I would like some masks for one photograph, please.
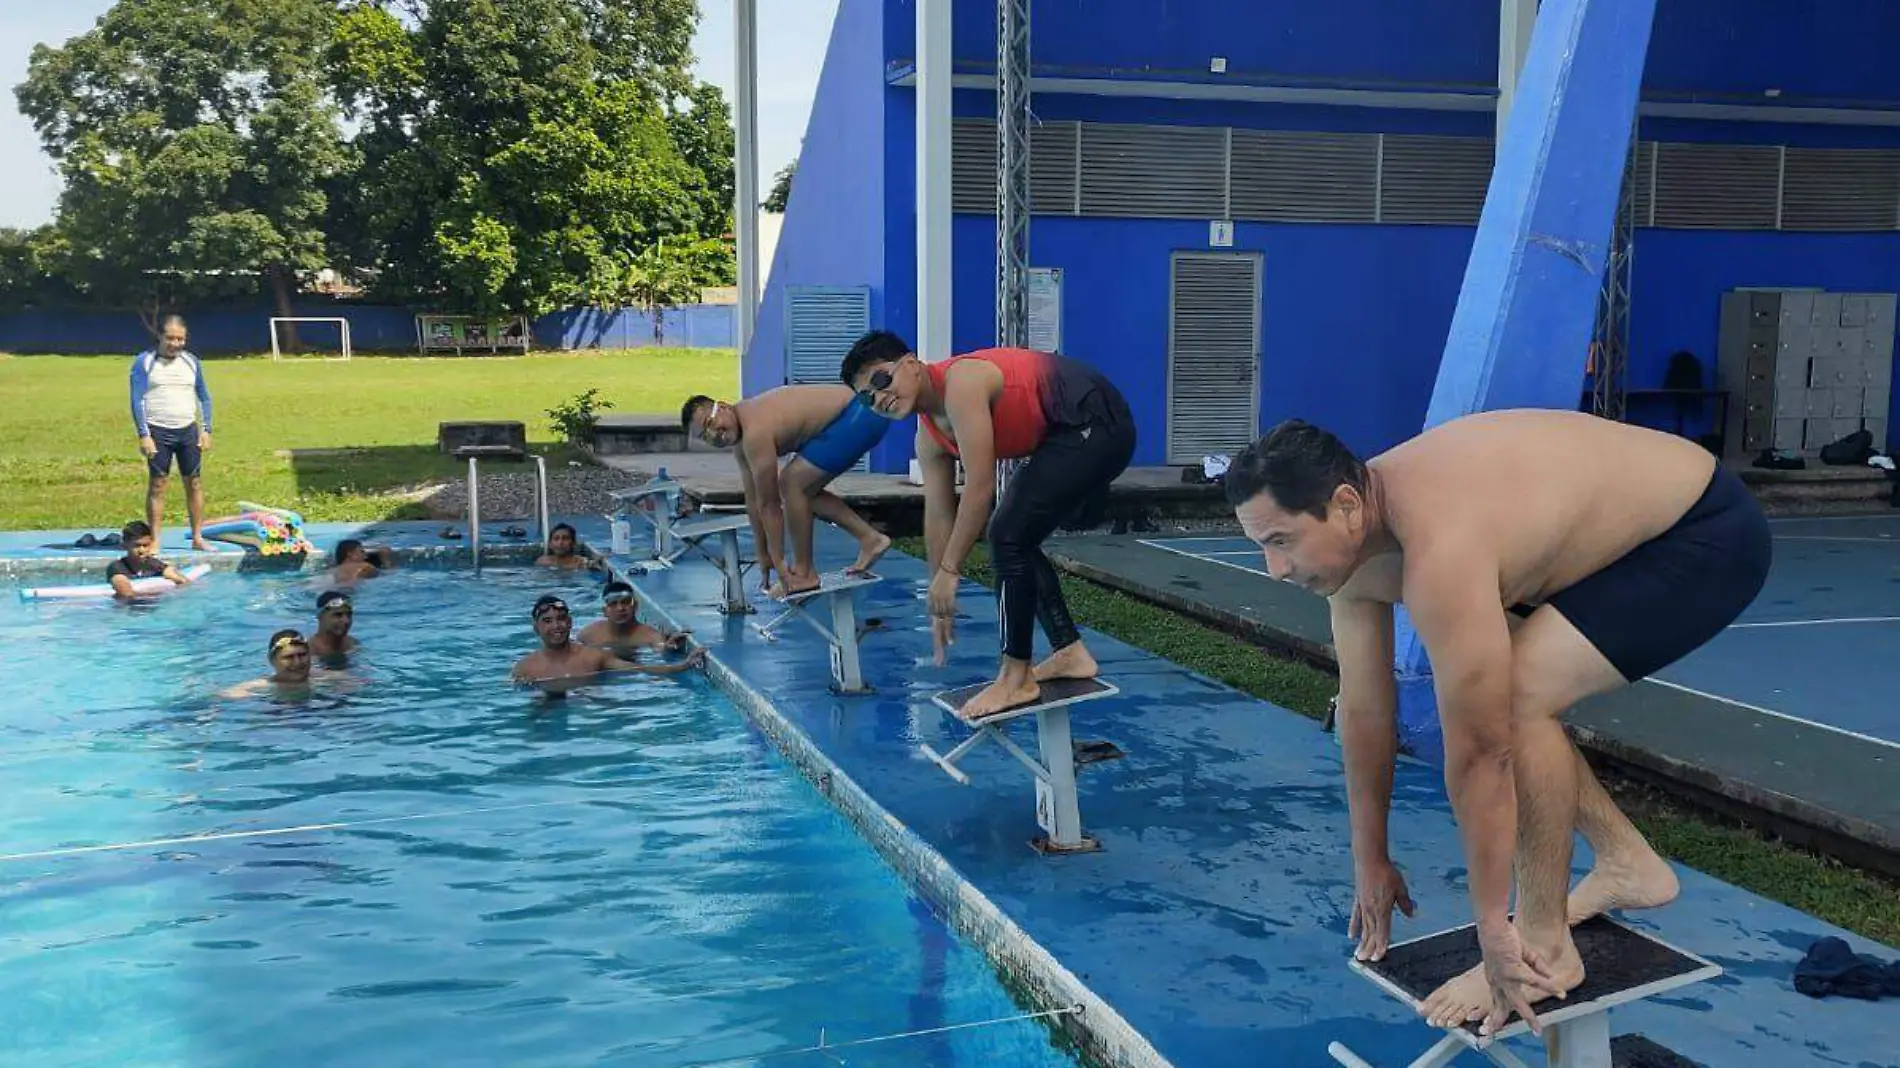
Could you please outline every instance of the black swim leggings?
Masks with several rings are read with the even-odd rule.
[[[1001,646],[1004,657],[1028,661],[1033,651],[1033,621],[1040,621],[1054,651],[1074,643],[1080,638],[1063,598],[1055,570],[1041,550],[1041,543],[1060,526],[1080,512],[1105,503],[1110,484],[1128,467],[1136,442],[1135,424],[1123,398],[1109,386],[1090,394],[1078,407],[1088,416],[1084,425],[1056,427],[1012,477],[992,518],[988,534],[996,579]]]

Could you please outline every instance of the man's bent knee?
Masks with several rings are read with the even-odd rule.
[[[796,457],[785,466],[781,479],[784,496],[801,495],[808,498],[816,496],[828,486],[836,476],[801,457]]]

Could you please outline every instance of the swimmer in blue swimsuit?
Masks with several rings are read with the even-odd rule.
[[[735,448],[761,568],[761,588],[775,597],[818,587],[819,579],[812,552],[814,516],[823,518],[856,537],[861,551],[848,572],[866,573],[892,544],[889,537],[876,530],[827,487],[837,476],[852,468],[881,440],[891,424],[842,383],[786,385],[733,405],[699,394],[685,402],[680,415],[684,432],[716,448]],[[783,534],[790,533],[791,555],[786,555]],[[792,456],[781,468],[780,457]]]

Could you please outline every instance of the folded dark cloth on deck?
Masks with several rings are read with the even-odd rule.
[[[1857,954],[1840,938],[1826,937],[1816,941],[1796,968],[1793,981],[1796,990],[1810,997],[1840,996],[1868,1000],[1878,1000],[1883,997],[1900,997],[1900,962],[1883,962],[1867,954]]]

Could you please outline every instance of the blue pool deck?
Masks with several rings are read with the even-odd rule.
[[[996,662],[994,601],[987,590],[965,583],[957,642],[945,667],[934,666],[923,602],[927,573],[923,563],[893,552],[877,568],[883,581],[862,592],[859,616],[883,621],[862,643],[864,671],[876,694],[833,697],[824,641],[796,621],[769,644],[754,631],[778,609],[752,589],[756,615],[721,615],[719,572],[691,553],[674,568],[635,576],[647,615],[689,626],[712,655],[714,676],[769,735],[941,911],[1029,989],[1086,988],[1087,1025],[1129,1053],[1180,1066],[1327,1065],[1327,1043],[1340,1039],[1376,1063],[1407,1063],[1438,1035],[1347,968],[1351,874],[1339,750],[1314,722],[1091,631],[1087,641],[1122,694],[1077,708],[1077,740],[1110,739],[1127,756],[1079,770],[1083,826],[1104,845],[1099,853],[1044,858],[1026,844],[1037,832],[1029,774],[995,746],[980,747],[962,762],[973,783],[958,786],[918,752],[920,742],[945,750],[969,731],[930,702],[932,693],[988,678]],[[1641,1033],[1708,1067],[1900,1066],[1900,1018],[1893,1003],[1807,998],[1792,989],[1792,969],[1814,939],[1832,934],[1887,960],[1896,952],[1699,873],[1682,869],[1683,898],[1669,909],[1626,917],[1631,924],[1723,966],[1723,977],[1615,1011],[1617,1033]],[[1409,761],[1397,771],[1392,810],[1392,846],[1420,909],[1416,919],[1396,918],[1395,940],[1466,923],[1462,851],[1437,772]],[[79,531],[0,535],[0,559],[52,561]],[[378,524],[368,535],[403,549],[467,548],[436,537],[442,523]],[[855,546],[821,524],[821,565],[844,567]],[[363,527],[320,523],[308,531],[322,550]],[[605,546],[604,520],[572,519],[586,542]],[[1533,1065],[1544,1061],[1537,1043],[1519,1039],[1512,1048]],[[1033,752],[1034,726],[1025,718],[1010,733]],[[1468,1053],[1458,1065],[1488,1063]]]
[[[1108,739],[1127,756],[1079,769],[1083,826],[1104,845],[1099,853],[1044,858],[1026,844],[1037,832],[1029,774],[995,746],[981,747],[961,763],[974,781],[958,786],[918,752],[920,742],[942,751],[969,734],[930,702],[932,693],[988,678],[996,654],[994,605],[989,592],[966,582],[956,646],[946,666],[935,667],[923,603],[927,572],[921,562],[892,552],[877,568],[884,581],[863,593],[859,616],[883,621],[862,643],[864,671],[876,694],[845,698],[829,694],[828,650],[812,629],[792,624],[770,645],[752,629],[778,610],[754,591],[755,615],[722,615],[717,569],[698,557],[634,578],[643,595],[706,644],[729,684],[762,710],[782,746],[806,750],[805,767],[834,798],[860,794],[859,824],[946,908],[1020,967],[1056,967],[1089,989],[1163,1060],[1181,1066],[1324,1065],[1329,1041],[1345,1040],[1374,1063],[1409,1063],[1437,1034],[1348,970],[1347,912],[1352,888],[1339,750],[1316,723],[1096,633],[1086,640],[1122,694],[1077,708],[1077,739]],[[1629,915],[1631,924],[1723,966],[1722,978],[1616,1011],[1617,1033],[1641,1033],[1706,1066],[1900,1065],[1900,1018],[1891,1004],[1809,999],[1792,988],[1793,967],[1814,940],[1831,934],[1886,958],[1895,952],[1699,873],[1684,870],[1682,899],[1664,911]],[[1421,911],[1413,920],[1398,919],[1397,939],[1466,923],[1462,854],[1439,775],[1410,762],[1398,770],[1392,814],[1393,848]],[[843,567],[855,546],[821,526],[821,566]],[[1011,735],[1033,752],[1035,727],[1024,718]],[[1514,1040],[1521,1057],[1542,1063],[1536,1043]],[[1009,951],[1018,937],[1045,954]]]

